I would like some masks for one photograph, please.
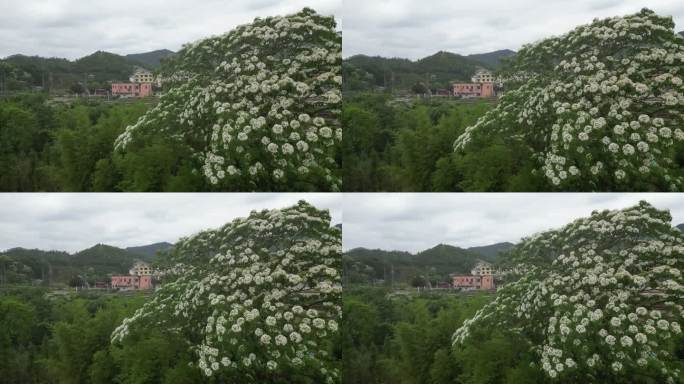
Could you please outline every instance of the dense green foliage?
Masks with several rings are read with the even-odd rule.
[[[529,363],[532,356],[512,338],[506,338],[496,334],[478,340],[459,350],[452,349],[450,340],[453,327],[457,327],[492,298],[487,295],[423,295],[417,296],[392,294],[382,289],[366,289],[362,290],[345,290],[343,297],[343,315],[341,347],[343,351],[343,383],[437,384],[450,383],[530,383],[541,382],[539,373],[530,370]]]
[[[2,382],[8,384],[49,383],[62,384],[113,383],[201,383],[199,371],[188,366],[190,358],[181,342],[163,330],[153,330],[143,334],[136,334],[125,343],[118,345],[110,345],[111,332],[121,320],[143,304],[144,296],[80,295],[51,295],[45,290],[24,287],[20,290],[0,290],[0,376]]]
[[[530,174],[530,169],[535,165],[531,159],[530,149],[520,144],[504,142],[503,138],[488,141],[483,139],[474,144],[479,150],[466,153],[454,153],[452,146],[453,140],[463,133],[466,127],[474,123],[491,108],[491,104],[484,102],[455,102],[451,100],[423,101],[410,105],[393,102],[387,94],[364,94],[345,98],[342,116],[342,123],[344,127],[343,149],[344,191],[476,191],[539,190],[543,185],[539,177]]]
[[[127,126],[135,122],[149,107],[143,102],[109,104],[80,102],[70,106],[48,103],[45,95],[31,94],[0,100],[0,191],[193,191],[207,189],[202,178],[191,172],[193,159],[181,146],[169,140],[157,137],[141,141],[139,146],[132,145],[126,153],[114,153],[114,142]]]

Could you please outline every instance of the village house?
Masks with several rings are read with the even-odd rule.
[[[149,71],[142,68],[137,68],[131,77],[129,78],[130,82],[135,83],[152,83],[154,82],[154,78],[153,73]]]
[[[111,289],[128,290],[145,290],[153,288],[152,274],[153,272],[152,268],[146,262],[136,262],[133,267],[129,271],[129,275],[116,275],[111,277]]]
[[[453,95],[468,98],[492,97],[496,96],[494,84],[496,79],[491,72],[484,70],[480,70],[475,73],[471,79],[472,83],[457,83],[453,84]]]
[[[145,97],[152,96],[153,93],[152,86],[154,79],[152,72],[138,67],[133,74],[129,77],[130,83],[112,83],[112,89],[111,94],[114,96],[139,97]]]
[[[471,82],[474,83],[494,83],[495,79],[494,75],[490,72],[486,70],[481,69],[476,72],[471,78]]]
[[[152,95],[152,83],[112,83],[112,95],[115,96],[142,97],[147,97]]]
[[[480,260],[471,271],[471,275],[457,275],[453,276],[453,288],[460,288],[466,290],[492,290],[496,288],[495,282],[494,280],[497,273],[494,269],[491,264]]]

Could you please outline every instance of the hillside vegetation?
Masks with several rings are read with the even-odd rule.
[[[502,243],[492,245],[465,249],[445,244],[441,244],[414,254],[408,252],[361,248],[351,249],[343,254],[343,275],[345,284],[373,284],[405,286],[410,285],[424,286],[429,284],[435,286],[441,282],[451,282],[451,274],[468,274],[478,261],[484,261],[495,263],[499,261],[500,254],[511,248],[512,243]]]
[[[127,274],[132,265],[138,260],[151,262],[156,260],[157,255],[149,251],[153,249],[161,249],[154,245],[131,248],[145,251],[140,253],[103,244],[98,244],[92,247],[72,254],[60,251],[47,251],[35,249],[13,248],[0,253],[0,284],[33,284],[50,286],[83,285],[87,283],[91,285],[98,281],[108,281],[108,276],[112,274]]]
[[[66,92],[71,92],[78,89],[78,85],[88,84],[89,89],[108,88],[110,82],[127,82],[137,66],[151,70],[158,68],[160,59],[171,56],[173,52],[164,50],[153,52],[123,56],[103,51],[98,51],[92,54],[73,61],[61,58],[46,58],[37,56],[13,55],[0,60],[0,91],[21,91],[38,89],[47,91]]]
[[[495,70],[500,67],[503,59],[512,56],[515,52],[508,50],[465,56],[443,51],[415,61],[401,58],[386,58],[377,56],[355,55],[344,60],[343,65],[344,82],[343,91],[365,91],[379,88],[397,91],[410,91],[415,84],[422,83],[432,88],[449,88],[453,82],[469,82],[473,74],[480,68]]]

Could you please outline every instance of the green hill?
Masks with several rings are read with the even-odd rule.
[[[173,244],[166,242],[161,242],[148,245],[132,247],[125,248],[126,251],[132,253],[142,255],[144,256],[146,260],[150,261],[156,258],[158,252],[163,252],[169,250],[173,248]]]
[[[14,248],[0,253],[0,283],[15,284],[28,284],[67,285],[70,281],[79,276],[92,283],[96,281],[106,281],[111,274],[127,273],[136,260],[154,261],[154,256],[144,255],[103,244],[99,244],[73,254],[59,251],[46,251],[35,249]]]
[[[347,90],[356,90],[371,89],[377,87],[402,91],[408,91],[417,83],[421,82],[428,85],[432,88],[448,88],[453,81],[468,81],[478,68],[485,68],[494,69],[491,65],[468,57],[448,52],[441,51],[433,55],[414,61],[408,59],[396,58],[373,57],[364,55],[351,56],[343,61],[343,76],[345,80],[343,87]]]
[[[480,62],[492,68],[497,69],[502,66],[502,59],[510,57],[514,55],[515,51],[506,49],[480,54],[476,54],[468,55],[467,58]]]
[[[417,279],[426,279],[434,283],[450,281],[450,274],[468,274],[479,260],[496,262],[496,255],[492,250],[506,248],[500,244],[477,248],[486,250],[488,254],[477,253],[470,250],[444,244],[440,244],[434,247],[415,254],[402,251],[388,251],[377,249],[356,248],[345,252],[343,256],[343,268],[344,280],[346,284],[356,284],[379,283],[401,285],[410,285]]]
[[[111,53],[102,51],[97,52],[79,59],[73,63],[73,70],[78,73],[88,74],[90,80],[94,80],[100,82],[115,81],[126,82],[137,66],[145,67],[146,65],[140,62],[133,61],[125,57]]]
[[[163,49],[154,51],[136,54],[129,54],[125,56],[130,61],[142,63],[147,66],[155,69],[160,68],[162,60],[172,56],[176,53],[167,49]]]
[[[17,91],[31,90],[36,88],[55,91],[68,91],[76,84],[87,81],[89,88],[108,88],[110,82],[127,81],[137,66],[153,70],[155,66],[132,58],[102,51],[97,52],[74,61],[61,58],[47,58],[36,56],[13,55],[0,60],[0,79],[4,80],[0,85],[0,90]],[[152,57],[142,53],[144,59],[153,61]]]
[[[515,244],[508,242],[504,242],[485,246],[471,247],[466,250],[482,255],[485,259],[489,261],[494,262],[498,261],[498,255],[503,252],[510,250]]]
[[[71,263],[71,255],[65,252],[57,251],[46,251],[34,249],[14,248],[0,253],[0,282],[4,284],[22,284],[40,281],[51,282],[61,282],[66,284],[70,277],[77,273],[77,269]]]

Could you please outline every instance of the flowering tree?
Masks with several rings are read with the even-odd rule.
[[[645,9],[637,14],[600,20],[581,26],[562,36],[550,38],[522,48],[505,72],[507,89],[514,88],[502,97],[498,105],[462,134],[454,143],[455,151],[468,151],[470,142],[481,135],[502,134],[510,140],[520,141],[530,148],[539,164],[538,171],[544,175],[551,188],[570,190],[643,189],[684,190],[684,179],[679,165],[674,163],[675,145],[684,139],[684,39],[673,32],[674,23],[671,18],[660,17],[650,10]]]
[[[160,328],[182,335],[198,358],[197,365],[207,377],[244,383],[255,382],[270,382],[279,377],[308,376],[318,382],[339,382],[337,360],[329,353],[331,340],[337,333],[341,310],[340,301],[341,287],[339,274],[341,246],[341,231],[331,226],[329,214],[301,201],[295,206],[280,210],[253,212],[246,218],[239,218],[219,229],[206,231],[180,240],[165,261],[167,267],[162,274],[163,285],[147,303],[113,332],[112,342],[120,342],[137,329]]]
[[[671,218],[667,211],[659,211],[644,201],[636,206],[622,210],[595,212],[589,217],[577,220],[558,230],[547,231],[525,239],[511,251],[509,277],[512,282],[500,289],[495,300],[478,311],[474,317],[466,321],[452,336],[455,348],[468,341],[472,332],[494,326],[523,336],[540,358],[538,365],[552,379],[578,382],[611,382],[615,379],[625,381],[676,382],[681,364],[671,353],[675,339],[682,340],[679,322],[684,314],[682,303],[684,289],[681,270],[684,265],[684,235],[670,224]]]
[[[144,142],[147,135],[161,135],[189,145],[202,166],[201,170],[209,183],[222,190],[266,190],[305,189],[340,190],[341,184],[337,155],[342,136],[339,120],[341,101],[341,37],[336,31],[334,18],[317,15],[312,9],[305,9],[297,14],[256,20],[251,24],[240,26],[228,33],[187,45],[162,67],[162,76],[167,92],[156,106],[118,137],[114,147],[124,150]]]

